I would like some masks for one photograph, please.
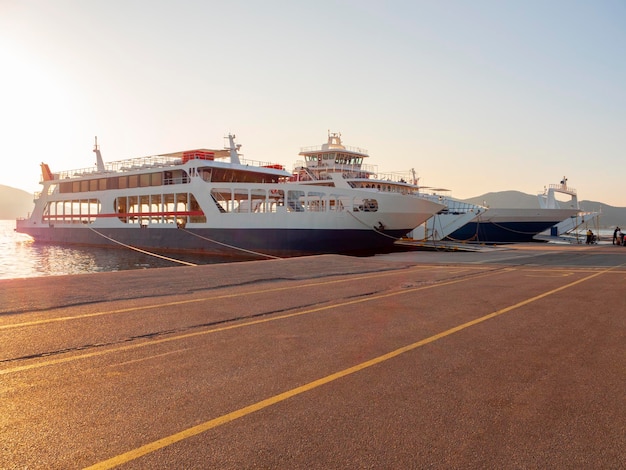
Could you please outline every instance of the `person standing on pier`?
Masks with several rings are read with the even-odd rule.
[[[619,245],[618,238],[618,233],[622,232],[619,226],[617,226],[614,231],[613,238],[613,244],[616,244],[616,241]]]

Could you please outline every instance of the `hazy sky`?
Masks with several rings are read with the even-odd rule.
[[[460,199],[511,189],[533,194],[566,176],[581,198],[626,207],[626,2],[622,0],[439,0],[200,1],[118,0],[0,0],[0,153],[4,167],[0,174],[0,183],[36,192],[42,160],[56,171],[94,166],[93,139],[97,135],[105,161],[204,147],[221,148],[228,131],[236,134],[245,158],[281,163],[291,169],[301,147],[324,144],[329,130],[342,133],[344,144],[369,149],[369,162],[385,172],[416,170],[422,184],[448,188]]]

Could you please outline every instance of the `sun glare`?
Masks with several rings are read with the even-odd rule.
[[[62,147],[63,135],[67,134],[74,116],[72,109],[73,96],[67,83],[62,80],[60,72],[50,61],[38,58],[18,49],[10,49],[5,46],[0,48],[0,61],[3,65],[4,74],[0,74],[0,125],[3,130],[3,141],[0,145],[4,154],[14,161],[22,161],[25,165],[20,175],[12,175],[10,180],[1,183],[21,188],[31,188],[38,183],[38,163],[48,151],[59,151]],[[43,156],[35,158],[32,153],[39,153]]]

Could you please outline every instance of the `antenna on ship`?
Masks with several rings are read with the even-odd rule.
[[[236,164],[240,164],[239,154],[238,152],[241,147],[241,144],[235,144],[234,139],[237,137],[233,134],[228,133],[230,134],[228,136],[229,140],[229,144],[230,156],[231,163]]]
[[[105,171],[105,167],[99,148],[97,141],[97,136],[95,136],[95,142],[93,151],[96,155],[96,163],[97,169],[100,173]]]

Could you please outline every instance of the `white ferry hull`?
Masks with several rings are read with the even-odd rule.
[[[151,224],[125,223],[113,214],[97,214],[90,223],[66,223],[44,218],[35,214],[29,220],[18,220],[17,231],[29,234],[38,242],[57,244],[120,247],[126,245],[136,248],[166,252],[190,252],[206,254],[235,256],[239,255],[248,256],[253,252],[263,255],[280,256],[295,256],[311,254],[373,252],[390,249],[396,240],[402,237],[431,216],[440,206],[420,199],[391,194],[378,194],[377,199],[379,205],[376,213],[350,210],[318,212],[290,212],[286,210],[270,214],[210,212],[210,207],[206,208],[207,219],[206,223],[188,223],[183,226],[159,223]],[[102,196],[106,207],[106,196]],[[368,198],[372,193],[365,193]]]
[[[448,235],[447,239],[455,241],[469,241],[489,243],[505,243],[528,242],[533,241],[536,235],[548,229],[552,226],[577,214],[578,209],[541,209],[492,208],[487,210],[470,222]]]

